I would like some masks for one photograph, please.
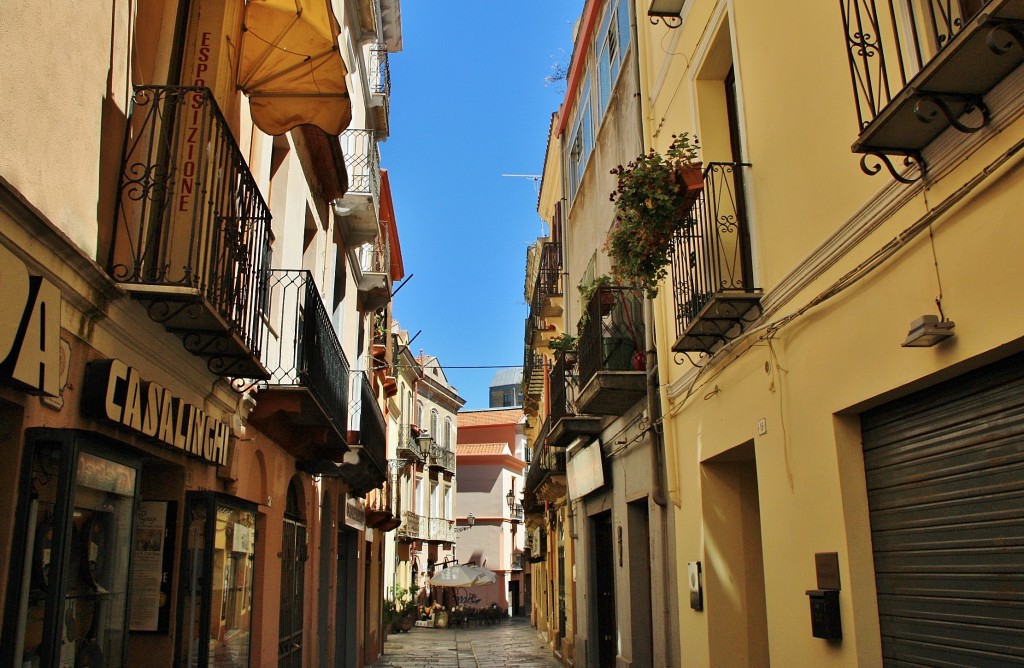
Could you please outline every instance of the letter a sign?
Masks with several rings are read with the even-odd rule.
[[[61,295],[57,287],[40,276],[30,276],[24,263],[4,246],[0,245],[0,361],[0,378],[11,381],[33,393],[58,396],[60,383],[59,376],[60,353]]]

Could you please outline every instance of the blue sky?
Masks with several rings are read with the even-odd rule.
[[[466,409],[487,407],[489,385],[497,369],[461,369],[456,367],[522,365],[526,306],[523,293],[526,248],[542,233],[533,181],[501,174],[541,174],[551,115],[563,100],[564,82],[548,83],[554,64],[568,65],[572,43],[572,26],[581,13],[584,0],[520,0],[516,2],[481,2],[477,0],[408,0],[402,3],[403,51],[391,55],[391,137],[381,145],[381,164],[389,171],[406,276],[413,275],[394,298],[394,316],[411,335],[422,330],[411,349],[439,357],[449,379],[466,401]]]

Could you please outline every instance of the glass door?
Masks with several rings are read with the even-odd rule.
[[[249,665],[254,573],[256,507],[240,499],[210,492],[190,493],[186,496],[185,530],[181,569],[181,601],[179,620],[178,665],[235,668]]]
[[[8,591],[7,618],[17,621],[12,625],[5,622],[2,655],[19,657],[18,664],[44,667],[122,665],[124,661],[131,548],[138,462],[91,434],[72,430],[31,429],[26,432],[25,464],[22,469],[22,497],[16,520],[25,539],[20,548],[13,550]]]

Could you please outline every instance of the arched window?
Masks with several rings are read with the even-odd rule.
[[[439,437],[438,426],[438,413],[436,409],[432,409],[431,413],[430,422],[430,434],[436,441]]]
[[[450,417],[446,417],[445,421],[444,444],[447,449],[451,450],[452,446],[452,429],[453,425],[452,421]]]

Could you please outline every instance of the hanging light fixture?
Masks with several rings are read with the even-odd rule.
[[[953,321],[933,315],[923,315],[912,322],[910,330],[905,340],[901,345],[905,347],[931,347],[955,335],[954,329],[955,325]]]

